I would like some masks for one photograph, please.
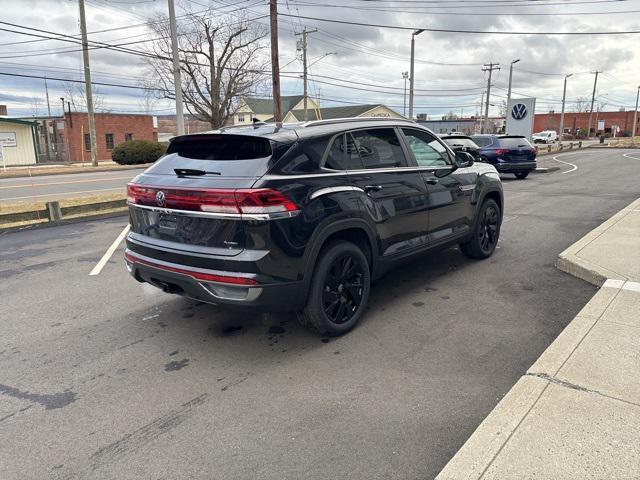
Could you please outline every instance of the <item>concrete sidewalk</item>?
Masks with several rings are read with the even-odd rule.
[[[574,272],[583,273],[588,268],[592,282],[602,285],[599,291],[493,410],[438,476],[439,480],[452,479],[640,479],[640,199],[620,212],[561,254],[561,260],[568,266],[574,261],[580,263]]]

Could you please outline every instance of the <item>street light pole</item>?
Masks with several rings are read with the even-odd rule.
[[[560,127],[559,138],[561,142],[563,137],[564,131],[564,123],[565,107],[566,93],[567,83],[567,79],[573,75],[574,74],[567,74],[564,79],[564,83],[562,101]]]
[[[638,104],[640,96],[640,86],[638,86],[634,114],[633,120],[632,135],[632,143],[634,143],[634,139],[636,132],[637,121],[638,109]]]
[[[407,80],[409,77],[409,72],[405,71],[401,73],[404,80],[404,90],[403,111],[403,116],[407,117],[406,116],[406,103],[407,97],[406,99],[407,93]]]
[[[92,166],[98,166],[97,151],[97,146],[96,131],[92,90],[92,86],[87,35],[84,0],[79,0],[80,25],[81,31],[83,59],[83,64],[85,83],[85,92],[88,118],[89,134],[90,135],[91,161]]]
[[[185,131],[183,101],[181,85],[181,75],[177,36],[177,31],[174,0],[168,0],[169,18],[171,43],[175,92],[176,114],[176,121],[177,135],[184,135]]]
[[[595,74],[593,90],[591,104],[590,111],[587,128],[587,138],[590,138],[591,134],[591,127],[593,114],[594,104],[595,101],[597,84],[598,74],[602,72],[599,71],[594,71],[596,72],[592,72]],[[595,132],[597,135],[597,123],[596,126]]]
[[[424,29],[421,29],[412,31],[411,42],[411,53],[410,76],[409,109],[409,119],[413,119],[413,107],[414,85],[414,63],[415,41],[415,37],[424,31]]]
[[[513,66],[514,64],[519,62],[520,60],[521,59],[516,59],[511,62],[510,66],[509,77],[508,85],[508,89],[507,104],[511,97],[512,83]]]

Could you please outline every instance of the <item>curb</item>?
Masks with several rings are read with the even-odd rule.
[[[626,216],[630,211],[640,208],[640,198],[614,215],[561,253],[556,264],[559,269],[600,287],[597,292],[494,408],[437,476],[436,480],[480,479],[490,468],[505,446],[551,384],[567,384],[556,376],[565,363],[599,320],[621,289],[604,282],[608,279],[629,280],[601,266],[593,264],[579,257],[579,252]]]
[[[619,280],[629,280],[624,276],[605,267],[593,263],[579,256],[580,251],[621,220],[632,210],[640,209],[640,199],[639,198],[617,213],[559,254],[556,263],[556,267],[560,270],[575,276],[597,286],[601,286],[608,278]]]
[[[40,171],[29,173],[28,169],[24,169],[24,172],[12,172],[7,174],[0,173],[0,180],[7,179],[42,176],[63,175],[68,175],[88,173],[97,173],[123,171],[135,169],[144,169],[152,165],[150,162],[146,164],[126,165],[115,167],[86,167],[82,170],[76,170],[71,167],[69,167],[71,171],[56,171],[52,172]]]
[[[54,222],[43,222],[27,225],[4,227],[0,227],[0,235],[2,235],[20,231],[53,227],[89,221],[125,216],[128,214],[128,209],[124,209],[115,211],[94,214],[64,219]]]

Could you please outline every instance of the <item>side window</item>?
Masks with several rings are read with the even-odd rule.
[[[336,137],[333,141],[326,158],[324,166],[329,169],[338,170],[346,170],[346,163],[344,143],[344,134],[343,134]]]
[[[410,129],[402,129],[407,140],[408,146],[415,156],[418,166],[446,166],[451,162],[446,148],[437,139],[427,132]]]
[[[393,128],[382,128],[351,132],[351,136],[352,142],[347,143],[347,151],[350,162],[351,169],[362,168],[368,169],[381,168],[389,168],[406,166],[406,160],[398,138]],[[355,154],[360,156],[361,165],[358,165],[355,161]]]

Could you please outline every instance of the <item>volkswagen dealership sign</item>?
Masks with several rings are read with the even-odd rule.
[[[526,137],[530,140],[533,132],[533,126],[535,107],[535,98],[513,98],[509,100],[507,107],[506,124],[506,133],[510,135],[522,135]]]

